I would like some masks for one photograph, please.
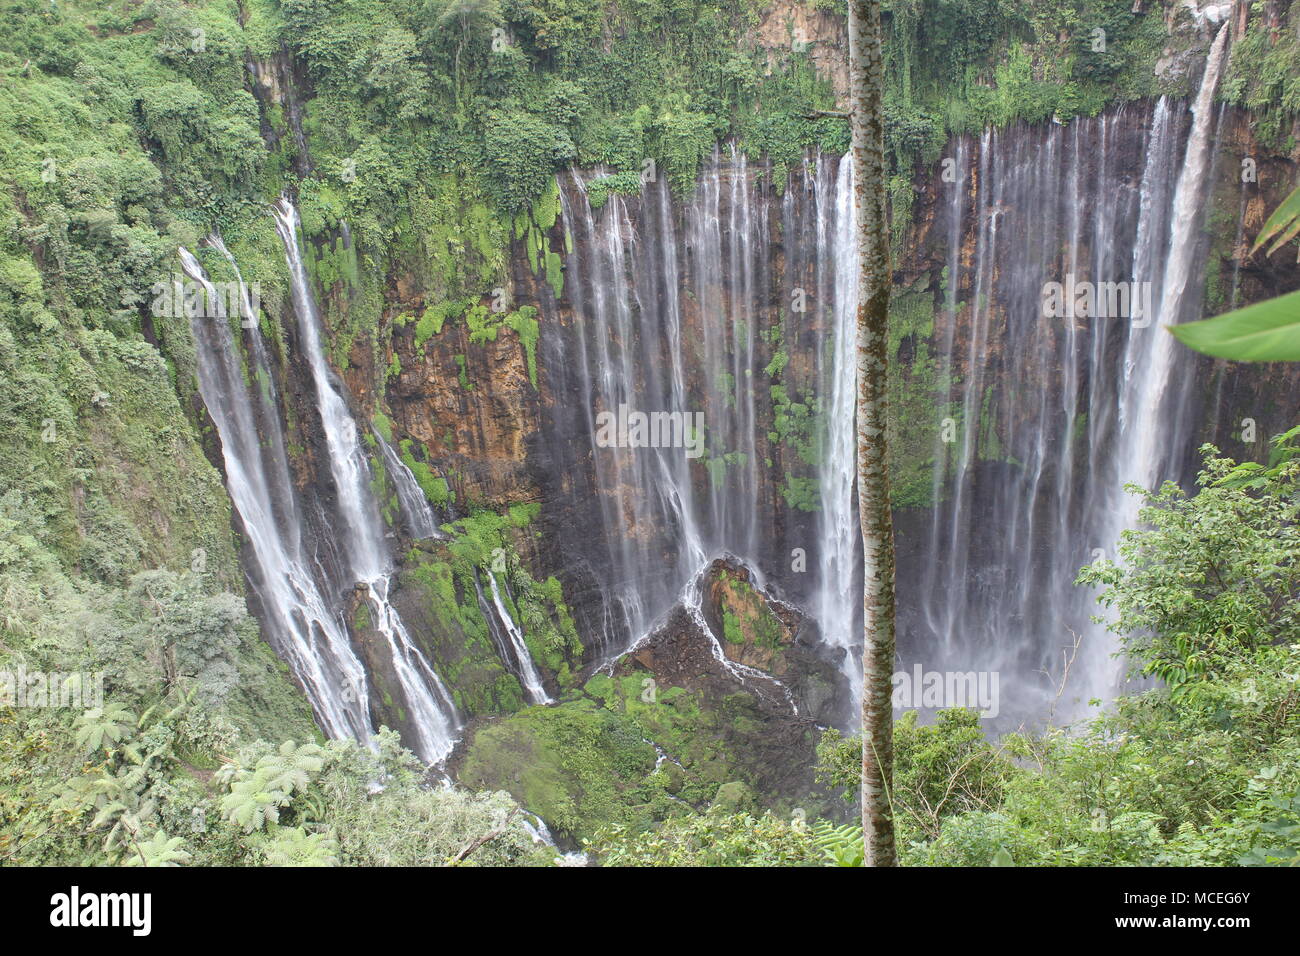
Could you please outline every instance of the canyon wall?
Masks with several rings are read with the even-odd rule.
[[[467,324],[451,322],[417,349],[411,328],[397,330],[382,361],[398,356],[402,372],[388,383],[387,402],[397,432],[417,438],[451,477],[458,499],[495,507],[540,502],[538,524],[517,542],[539,577],[558,576],[592,664],[618,654],[672,606],[705,560],[730,551],[784,596],[807,609],[817,605],[825,533],[817,490],[824,466],[837,282],[832,243],[839,158],[813,156],[785,182],[774,182],[769,169],[718,150],[690,201],[671,196],[662,182],[590,209],[590,173],[561,176],[560,216],[513,245],[511,309],[537,308],[536,387],[520,337],[504,327],[492,341],[473,342]],[[950,142],[943,160],[916,178],[917,202],[896,259],[894,435],[903,657],[968,669],[998,666],[1025,677],[1052,666],[1091,613],[1091,596],[1070,585],[1078,568],[1112,545],[1098,521],[1122,476],[1109,455],[1129,335],[1167,334],[1118,317],[1055,319],[1041,315],[1041,288],[1052,280],[1130,281],[1156,103],[1139,103],[1066,125],[1018,126]],[[1300,280],[1293,265],[1244,257],[1242,244],[1288,187],[1294,166],[1253,141],[1247,114],[1217,107],[1213,159],[1195,254],[1197,281],[1182,319],[1263,298]],[[1262,457],[1267,438],[1289,426],[1296,413],[1295,379],[1287,367],[1239,366],[1189,355],[1179,384],[1186,392],[1168,435],[1169,478],[1188,482],[1204,440],[1243,457]],[[594,441],[595,416],[622,403],[643,411],[705,411],[704,454],[600,447]],[[1151,201],[1168,205],[1191,122],[1185,104],[1169,103],[1165,192]],[[1022,714],[1034,713],[1051,686],[1024,687]],[[1258,181],[1242,182],[1242,159],[1253,158]],[[1254,420],[1253,445],[1240,442],[1244,419]],[[563,260],[562,283],[550,271]]]
[[[529,703],[525,676],[505,637],[517,623],[547,694],[584,707],[596,679],[665,681],[683,691],[687,669],[717,675],[691,691],[719,701],[723,684],[756,703],[776,735],[853,722],[861,567],[852,491],[851,289],[845,280],[852,236],[847,169],[839,156],[812,152],[788,169],[720,143],[686,192],[653,174],[631,185],[605,168],[564,171],[538,203],[512,220],[502,286],[463,301],[441,301],[380,250],[355,247],[347,222],[302,238],[334,336],[330,350],[371,453],[372,484],[398,568],[391,600],[464,718],[468,765],[489,784],[478,736]],[[1122,483],[1151,477],[1191,483],[1202,441],[1242,458],[1263,458],[1268,437],[1293,425],[1300,399],[1289,366],[1238,366],[1176,351],[1172,382],[1142,442],[1152,449],[1139,471],[1116,450],[1140,406],[1148,353],[1169,324],[1259,300],[1300,284],[1295,265],[1246,255],[1249,239],[1292,184],[1296,159],[1263,144],[1248,113],[1216,104],[1201,117],[1204,156],[1191,148],[1194,115],[1187,100],[1164,98],[1117,105],[1096,117],[999,127],[949,140],[896,197],[890,429],[899,562],[900,668],[1001,674],[1001,726],[1082,716],[1088,699],[1120,690],[1091,593],[1072,584],[1079,567],[1113,553],[1127,511]],[[276,373],[309,543],[338,589],[346,589],[332,520],[339,497],[293,321],[281,321]],[[414,731],[393,665],[361,599],[347,607],[350,629],[374,679],[368,704],[375,721]],[[1049,282],[1121,283],[1134,297],[1122,315],[1047,315],[1042,299]],[[386,260],[379,326],[342,336],[369,305],[343,271]],[[396,467],[420,487],[446,531],[417,533],[397,493]],[[716,577],[719,559],[751,583],[764,611],[742,610]],[[1167,314],[1161,312],[1168,263],[1176,260],[1193,278]],[[627,415],[662,416],[672,441],[629,435]],[[1178,198],[1195,152],[1195,197],[1188,208]],[[775,645],[789,644],[770,694]],[[781,621],[784,607],[794,615],[776,638],[765,613]],[[496,610],[484,596],[498,578],[505,588]],[[278,86],[294,86],[283,62]]]

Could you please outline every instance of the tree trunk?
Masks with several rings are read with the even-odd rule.
[[[893,768],[892,685],[895,653],[894,556],[886,432],[887,404],[889,270],[889,229],[886,207],[883,101],[883,65],[880,0],[849,0],[850,114],[857,237],[858,297],[857,318],[857,485],[864,554],[864,640],[861,714],[863,745],[861,799],[865,866],[893,866],[897,864],[891,801]]]

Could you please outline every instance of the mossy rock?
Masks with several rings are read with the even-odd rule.
[[[633,722],[602,707],[590,699],[577,699],[555,707],[532,707],[476,731],[458,768],[458,783],[471,788],[509,791],[526,808],[542,817],[559,836],[576,841],[593,835],[602,826],[637,821],[649,801],[647,791],[657,784],[648,780],[655,772],[656,752]]]
[[[754,796],[750,788],[744,783],[740,781],[732,781],[720,786],[711,806],[723,808],[729,811],[735,812],[754,808]]]

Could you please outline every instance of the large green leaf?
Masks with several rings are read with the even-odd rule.
[[[1300,233],[1300,187],[1296,187],[1282,202],[1265,223],[1261,229],[1251,250],[1252,254],[1272,238],[1277,237],[1267,254],[1272,254]]]
[[[1300,361],[1300,291],[1255,304],[1211,319],[1165,327],[1187,346],[1206,355],[1240,361]]]

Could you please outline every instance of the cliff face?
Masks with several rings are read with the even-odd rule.
[[[805,686],[854,669],[833,630],[857,633],[851,499],[834,520],[851,533],[839,545],[827,503],[837,398],[835,349],[846,296],[835,262],[847,216],[839,157],[810,155],[787,173],[722,146],[705,163],[689,196],[653,178],[631,194],[596,173],[562,174],[559,189],[513,222],[499,288],[457,300],[416,281],[405,250],[355,249],[341,219],[310,236],[334,342],[332,352],[361,423],[391,443],[445,521],[460,520],[449,544],[411,542],[385,476],[375,480],[403,572],[396,600],[469,719],[518,708],[522,693],[493,647],[475,567],[490,559],[521,591],[519,611],[553,646],[538,652],[549,689],[562,692],[691,602],[688,585],[709,561],[728,554],[802,616],[797,632],[807,653],[788,658],[763,645],[722,646],[727,656]],[[1087,617],[1086,599],[1060,610],[1076,570],[1104,547],[1096,516],[1123,480],[1108,457],[1131,375],[1127,355],[1140,334],[1121,318],[1056,320],[1042,316],[1040,292],[1053,279],[1142,280],[1135,271],[1145,206],[1169,206],[1190,124],[1185,106],[1140,101],[1068,123],[1016,124],[950,140],[896,198],[892,434],[904,645],[919,658],[974,651],[977,664],[1028,674],[1043,669],[1052,634]],[[1264,298],[1300,284],[1296,266],[1244,255],[1249,238],[1291,185],[1296,158],[1266,149],[1245,112],[1219,107],[1186,319]],[[1166,458],[1169,476],[1190,479],[1202,440],[1242,457],[1263,456],[1266,438],[1293,423],[1297,410],[1290,367],[1239,367],[1188,357],[1183,362]],[[297,477],[321,562],[337,565],[323,504],[334,497],[308,385],[295,363],[294,323],[286,321],[282,376]],[[780,2],[764,11],[748,38],[775,63],[794,45],[806,43],[824,76],[844,91],[842,18]],[[702,414],[695,451],[600,442],[596,422],[625,408],[634,413]],[[1212,17],[1186,10],[1171,17],[1168,73],[1192,90]],[[312,167],[298,129],[287,61],[262,68],[259,95],[286,109],[303,170]],[[400,726],[400,706],[383,701],[382,679],[373,706]],[[716,637],[727,629],[721,618],[705,621]],[[460,249],[467,261],[490,253]],[[364,645],[365,621],[352,621]]]
[[[748,38],[755,48],[765,52],[769,71],[775,68],[791,51],[808,53],[819,75],[831,83],[838,103],[843,106],[848,100],[847,22],[844,15],[834,8],[813,8],[788,0],[779,0],[763,7],[756,25],[749,33]]]
[[[541,255],[564,260],[563,283],[539,266],[535,237],[512,243],[510,309],[537,308],[536,387],[523,337],[503,323],[490,339],[456,315],[423,340],[412,324],[396,325],[371,364],[387,382],[372,395],[364,387],[364,367],[350,372],[356,394],[391,417],[395,441],[412,440],[453,490],[447,515],[539,502],[538,521],[511,541],[535,579],[555,575],[592,663],[626,647],[634,625],[675,605],[691,532],[711,554],[732,550],[783,596],[806,608],[817,600],[821,516],[815,494],[820,469],[800,454],[823,445],[835,291],[825,255],[837,163],[825,156],[777,184],[766,168],[718,156],[690,201],[661,195],[656,184],[587,213],[584,190],[565,182],[563,201],[569,212],[541,234]],[[1056,548],[1050,528],[1076,528],[1061,561],[1082,567],[1092,550],[1078,517],[1108,478],[1080,445],[1066,452],[1060,409],[1093,426],[1103,454],[1110,406],[1088,407],[1087,392],[1119,388],[1127,332],[1121,319],[1098,326],[1042,319],[1037,301],[1043,282],[1069,274],[1128,278],[1154,104],[1135,105],[1069,126],[1017,127],[948,143],[945,160],[916,177],[915,202],[896,262],[896,489],[904,491],[898,536],[906,622],[918,647],[940,640],[919,621],[924,605],[950,600],[945,580],[959,571],[950,543],[936,558],[937,525],[958,519],[961,560],[980,583],[950,610],[995,602],[1019,572],[994,533],[975,531],[974,515],[1021,515],[1042,534],[1023,542],[1030,556]],[[1242,257],[1242,244],[1287,189],[1295,165],[1255,143],[1246,114],[1224,108],[1218,121],[1194,298],[1206,313],[1274,294],[1300,282],[1293,265]],[[1294,373],[1283,367],[1246,368],[1194,358],[1172,474],[1189,478],[1203,440],[1249,458],[1296,417]],[[594,442],[593,416],[613,410],[620,393],[647,411],[668,410],[677,399],[706,411],[706,454],[677,460],[682,476],[656,476],[639,457]],[[941,437],[945,418],[961,423],[973,412],[975,448],[964,467]],[[1260,440],[1248,448],[1238,441],[1243,419],[1254,419]],[[690,513],[654,500],[685,492],[695,499]],[[1018,670],[1039,662],[1040,647],[1015,648]],[[1188,129],[1185,116],[1174,133],[1172,180]],[[792,492],[802,480],[814,489],[809,511]],[[1242,158],[1255,159],[1256,182],[1242,182]],[[390,311],[419,313],[421,304],[396,302]],[[671,363],[680,362],[680,391],[673,392]],[[1052,616],[1052,602],[1039,602],[1031,613]],[[647,607],[628,607],[627,594],[641,594]],[[705,219],[723,224],[714,236],[701,226]],[[962,516],[945,513],[957,496]]]
[[[1062,337],[1081,336],[1090,325],[1086,319],[1043,318],[1032,302],[1047,279],[1135,278],[1131,262],[1154,103],[1127,105],[1096,120],[1078,119],[1069,127],[1015,127],[976,138],[953,139],[945,150],[938,174],[920,174],[914,181],[917,197],[895,266],[895,295],[906,303],[923,290],[939,312],[929,343],[931,354],[947,339],[954,382],[969,381],[983,364],[1004,437],[1025,425],[1034,405],[1008,396],[1009,388],[1061,390]],[[1293,187],[1298,154],[1279,154],[1258,141],[1250,114],[1218,105],[1212,163],[1196,230],[1196,267],[1182,321],[1215,314],[1281,294],[1300,285],[1300,268],[1285,255],[1249,255],[1249,246],[1263,221]],[[1241,427],[1240,417],[1254,415],[1262,433],[1274,434],[1288,426],[1294,414],[1294,369],[1287,364],[1251,365],[1196,357],[1192,376],[1207,387],[1185,421],[1189,449],[1202,441],[1225,442]],[[1111,333],[1091,372],[1097,375],[1118,362],[1125,342],[1124,322],[1110,318]],[[1025,328],[1017,328],[1018,316],[1029,316],[1036,335],[1045,329],[1041,357],[1014,358]],[[1179,117],[1165,187],[1171,192],[1177,180],[1189,118]],[[986,293],[995,297],[981,317],[970,303]],[[1016,289],[1014,273],[1027,267],[1034,273]],[[903,362],[915,343],[904,329]],[[1238,444],[1223,444],[1225,450],[1252,454]],[[954,272],[960,277],[954,287],[946,276]]]
[[[903,509],[898,527],[900,581],[910,582],[899,609],[905,661],[953,660],[1015,680],[1019,705],[1026,714],[1050,703],[1056,691],[1043,674],[1060,674],[1058,648],[1080,640],[1097,686],[1087,687],[1077,666],[1066,710],[1111,692],[1106,638],[1093,627],[1094,595],[1072,585],[1079,567],[1112,554],[1119,531],[1137,518],[1125,482],[1151,486],[1170,478],[1190,487],[1204,441],[1238,458],[1263,458],[1268,437],[1289,428],[1298,411],[1295,369],[1214,362],[1169,343],[1169,379],[1160,386],[1164,324],[1215,314],[1300,282],[1293,264],[1244,259],[1240,245],[1253,204],[1272,209],[1292,187],[1293,158],[1271,153],[1255,139],[1249,115],[1215,106],[1203,189],[1192,204],[1193,227],[1175,249],[1182,185],[1195,179],[1186,168],[1192,113],[1178,101],[1133,104],[1066,125],[1014,126],[951,142],[941,163],[949,174],[917,181],[919,200],[904,246],[895,315],[933,317],[933,332],[908,342],[910,327],[900,327],[902,355],[930,356],[938,386],[939,418],[947,425],[926,444],[940,473],[917,508]],[[1048,281],[1096,288],[1113,281],[1130,297],[1062,313],[1044,307]],[[1176,259],[1188,263],[1190,280],[1180,293],[1168,283]],[[1182,305],[1169,315],[1165,299]]]
[[[384,396],[397,432],[420,443],[448,476],[455,499],[465,507],[476,501],[496,507],[540,499],[527,462],[529,440],[539,432],[542,399],[529,378],[526,355],[515,332],[503,331],[490,341],[471,342],[471,331],[464,322],[452,322],[425,343],[419,343],[414,325],[394,332],[387,361],[400,365],[400,372],[388,378]]]

